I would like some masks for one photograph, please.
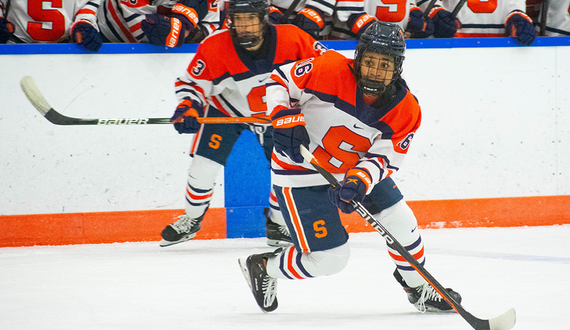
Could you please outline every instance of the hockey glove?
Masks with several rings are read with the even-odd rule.
[[[141,24],[141,28],[147,37],[150,43],[158,46],[179,47],[184,43],[184,35],[185,33],[184,26],[179,18],[171,18],[163,15],[151,14],[147,14]]]
[[[358,40],[360,36],[376,19],[376,18],[372,16],[365,13],[357,13],[350,15],[347,21],[347,26],[351,31],[354,37]]]
[[[311,6],[307,6],[307,7],[300,11],[293,19],[292,23],[311,35],[313,38],[318,39],[319,33],[324,27],[324,15],[322,11],[317,8]]]
[[[371,179],[369,173],[365,169],[359,168],[350,168],[347,172],[343,181],[340,187],[331,187],[328,191],[330,200],[344,213],[349,214],[355,211],[354,206],[350,203],[353,201],[362,202],[364,199],[371,184]]]
[[[270,23],[274,24],[272,25],[282,24],[283,13],[277,8],[273,6],[270,6],[269,19]]]
[[[202,117],[204,114],[204,108],[197,101],[193,100],[185,99],[178,105],[173,116],[171,117],[170,121],[174,124],[174,128],[178,131],[179,134],[193,134],[198,132],[201,126],[197,119],[198,117]]]
[[[102,39],[99,31],[88,22],[86,21],[80,21],[72,26],[72,38],[74,43],[83,45],[85,49],[93,52],[97,52],[101,48],[102,44]]]
[[[4,17],[0,17],[0,43],[3,44],[7,42],[13,34],[15,30],[14,24],[13,24],[5,18]]]
[[[534,41],[537,34],[534,26],[530,17],[520,11],[514,11],[508,18],[506,24],[506,35],[509,37],[514,37],[518,44],[526,46],[531,45]]]
[[[430,15],[433,18],[434,28],[433,36],[436,38],[453,38],[457,30],[461,28],[461,22],[456,18],[452,17],[452,13],[442,8],[435,8]]]
[[[297,163],[303,163],[303,158],[300,151],[300,146],[303,145],[308,148],[310,140],[305,125],[304,116],[300,111],[300,109],[287,109],[278,112],[275,116],[272,117],[272,124],[274,128],[273,137],[275,150],[284,156],[288,157]]]
[[[179,19],[182,24],[184,28],[184,33],[181,33],[182,38],[185,38],[187,34],[191,34],[198,24],[200,20],[204,18],[208,12],[208,2],[205,0],[184,0],[175,5],[172,9],[171,17]]]
[[[411,32],[412,38],[427,38],[433,34],[435,29],[432,17],[424,17],[424,14],[420,8],[415,6],[410,10],[408,23],[406,28],[407,32]]]

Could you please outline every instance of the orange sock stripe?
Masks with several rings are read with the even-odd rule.
[[[286,267],[287,269],[295,278],[300,279],[304,279],[304,277],[300,276],[293,266],[293,256],[295,252],[294,250],[294,246],[293,246],[289,248],[287,252],[287,254],[288,252],[286,264],[287,263]]]
[[[401,255],[397,254],[395,254],[389,251],[389,255],[396,261],[405,262],[407,262]],[[422,248],[418,253],[414,254],[413,255],[414,259],[419,260],[423,257],[424,257],[424,247],[422,247]]]
[[[302,253],[306,253],[311,252],[307,242],[304,232],[302,224],[299,218],[293,198],[291,192],[291,188],[285,187],[283,189],[283,193],[286,200],[287,208],[290,214],[292,223],[298,239]]]

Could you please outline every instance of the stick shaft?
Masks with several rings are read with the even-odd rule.
[[[424,18],[426,18],[428,17],[430,12],[434,6],[437,1],[438,0],[431,0],[430,2],[424,11]]]
[[[455,18],[460,10],[461,10],[464,5],[467,1],[468,0],[460,0],[458,4],[456,5],[451,14],[452,14],[452,18]]]
[[[166,124],[172,124],[169,118],[99,118],[93,119],[68,117],[56,111],[47,101],[43,96],[37,87],[32,77],[27,76],[22,78],[21,83],[21,87],[30,102],[47,120],[57,125],[98,125],[102,126],[117,125],[123,126],[126,125],[143,125]],[[270,117],[200,117],[197,122],[204,124],[222,124],[245,123],[271,123]]]
[[[508,312],[492,320],[501,325],[496,327],[491,325],[490,320],[481,319],[477,318],[467,311],[457,302],[451,297],[447,291],[396,239],[361,203],[352,200],[352,204],[359,215],[373,226],[373,227],[386,241],[390,246],[400,253],[400,254],[444,299],[447,302],[476,330],[487,330],[510,329],[514,324],[514,319],[511,326],[510,319],[514,317],[514,310]],[[334,187],[340,186],[340,184],[333,175],[321,166],[313,155],[302,145],[300,148],[302,156]]]

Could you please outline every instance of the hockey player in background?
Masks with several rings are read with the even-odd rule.
[[[358,39],[362,32],[375,20],[397,24],[406,32],[406,36],[412,38],[426,38],[430,36],[434,33],[434,25],[431,17],[425,17],[423,11],[415,5],[415,0],[405,1],[401,1],[397,3],[387,0],[363,0],[364,12],[353,11],[344,22],[335,13],[331,34],[331,39]]]
[[[101,0],[62,0],[58,3],[52,1],[30,0],[3,0],[6,13],[0,13],[0,42],[7,43],[54,43],[71,42],[83,46],[87,51],[97,52],[103,44],[97,23],[96,16]]]
[[[461,27],[457,32],[455,37],[466,38],[470,37],[474,38],[489,37],[511,37],[515,38],[516,42],[521,45],[531,45],[534,41],[537,34],[532,19],[525,14],[526,6],[525,0],[494,0],[492,1],[479,1],[469,2],[464,5],[458,13],[457,17],[461,23]],[[441,0],[442,7],[452,11],[460,0]],[[437,6],[434,10],[438,10]]]
[[[153,1],[145,0],[130,1],[114,0],[103,0],[98,14],[100,27],[104,42],[141,43],[149,43],[160,46],[178,47],[186,43],[197,43],[219,28],[220,21],[217,5],[219,0],[157,0]]]
[[[272,164],[272,178],[278,202],[291,234],[294,245],[271,252],[240,258],[239,264],[259,306],[263,311],[270,312],[277,308],[276,288],[278,279],[303,279],[339,273],[347,264],[349,257],[348,235],[340,220],[338,209],[347,214],[354,211],[351,201],[360,201],[410,253],[421,265],[425,264],[424,247],[416,219],[390,175],[399,169],[421,120],[421,111],[417,100],[411,93],[401,76],[406,44],[402,29],[397,25],[375,21],[363,34],[357,44],[354,61],[332,50],[320,57],[307,59],[283,66],[273,72],[267,86],[268,113],[272,116],[275,149]],[[409,302],[421,311],[448,311],[452,308],[397,251],[388,245],[389,254],[397,266],[394,275],[407,294]],[[300,154],[300,145],[306,146],[323,167],[342,181],[340,188],[334,189]],[[451,289],[446,289],[458,303],[462,297]]]
[[[270,161],[273,148],[271,124],[210,124],[200,125],[196,117],[252,117],[266,115],[265,82],[273,70],[283,64],[293,62],[303,58],[315,57],[326,51],[325,47],[294,25],[272,25],[268,22],[269,0],[229,0],[224,5],[229,16],[229,29],[216,32],[201,43],[186,72],[175,82],[175,93],[180,102],[171,120],[179,133],[196,134],[190,152],[193,157],[187,181],[185,213],[174,223],[166,227],[162,232],[161,246],[166,246],[192,239],[200,228],[203,217],[209,206],[213,194],[214,180],[225,164],[234,144],[243,130],[250,130],[256,134]],[[271,194],[270,202],[271,212],[265,212],[268,244],[272,245],[291,241],[275,197]]]

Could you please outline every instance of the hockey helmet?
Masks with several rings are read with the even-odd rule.
[[[358,87],[362,92],[372,95],[379,95],[386,91],[387,87],[395,82],[402,73],[402,67],[406,45],[403,31],[398,25],[379,21],[375,21],[371,26],[366,29],[359,39],[355,52],[355,57],[353,71]],[[372,56],[378,58],[380,54],[393,58],[393,71],[386,73],[386,70],[392,70],[391,65],[389,69],[384,67],[369,67],[370,63],[367,61],[363,64],[363,59]],[[373,76],[373,74],[366,74],[367,70],[378,72],[383,70],[385,72],[382,79]],[[382,65],[381,61],[375,61],[374,65]],[[391,79],[388,83],[384,83],[387,79]]]
[[[229,18],[229,25],[230,33],[234,41],[235,42],[246,49],[255,47],[262,41],[269,19],[269,0],[226,0],[224,3],[224,8]],[[240,20],[236,20],[236,14],[255,14],[259,19],[259,23],[255,24],[243,25],[246,23],[241,23]]]

